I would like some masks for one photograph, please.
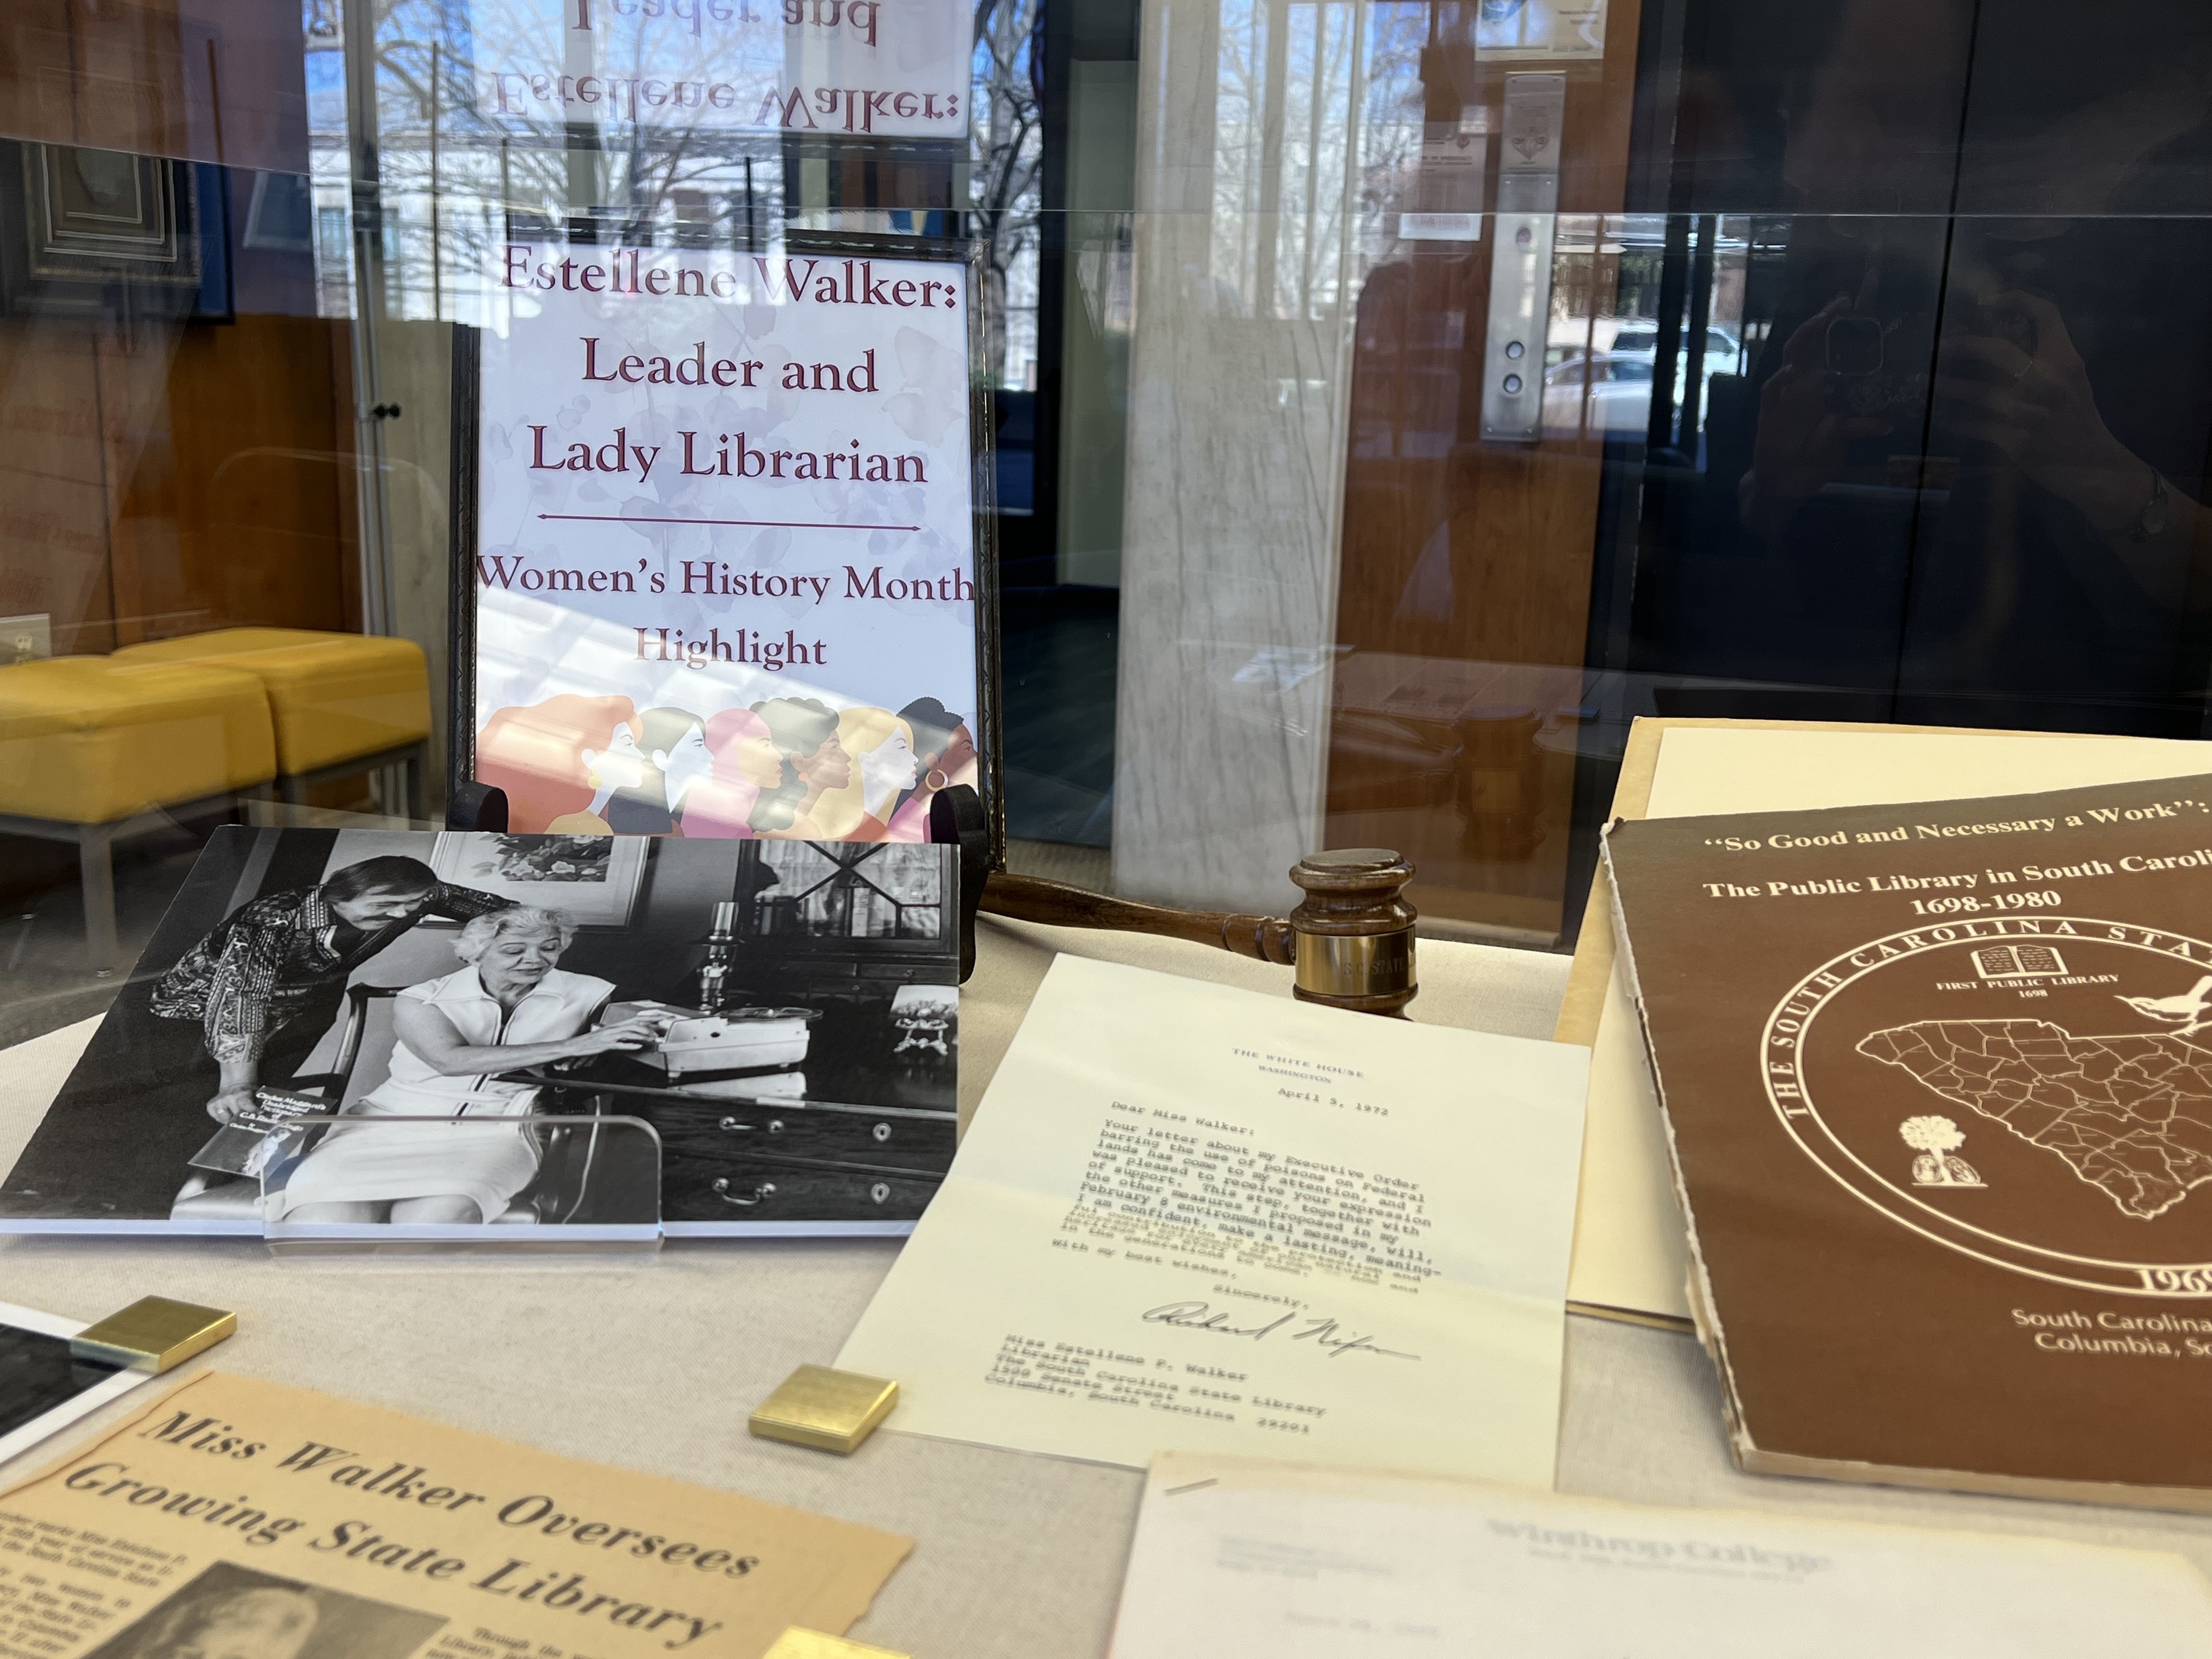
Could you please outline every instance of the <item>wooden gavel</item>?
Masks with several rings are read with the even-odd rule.
[[[1414,955],[1414,910],[1401,891],[1415,873],[1412,865],[1393,850],[1358,848],[1304,856],[1288,873],[1306,896],[1285,919],[1179,908],[1115,898],[1058,882],[996,870],[989,874],[978,904],[981,911],[1013,919],[1060,926],[1119,929],[1181,939],[1295,969],[1294,995],[1304,1000],[1400,1018],[1417,992]]]

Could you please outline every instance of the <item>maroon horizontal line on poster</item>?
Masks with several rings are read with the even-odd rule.
[[[803,521],[757,520],[730,519],[655,517],[635,515],[554,514],[542,513],[537,516],[542,520],[600,521],[681,525],[714,525],[766,527],[825,528],[880,531],[918,532],[921,526]]]

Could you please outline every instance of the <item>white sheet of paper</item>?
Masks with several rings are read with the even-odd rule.
[[[908,1431],[1140,1468],[1163,1448],[1272,1453],[1480,1474],[1549,1486],[1555,1456],[1566,1274],[1588,1054],[1579,1048],[1378,1018],[1065,955],[1055,960],[977,1111],[949,1176],[836,1363],[841,1368],[899,1380],[902,1400],[889,1426]]]
[[[1926,1529],[1797,1522],[1723,1510],[1655,1508],[1413,1477],[1398,1478],[1230,1457],[1167,1454],[1147,1480],[1109,1659],[1358,1659],[1522,1654],[1560,1659],[1832,1659],[1843,1655],[1925,1659],[2001,1654],[2008,1659],[2201,1659],[2212,1653],[2212,1595],[2188,1563],[2173,1555]]]
[[[2212,773],[2212,743],[2112,738],[1806,731],[1684,726],[1664,732],[1645,816],[1657,817],[1960,799]],[[1663,1131],[1644,1048],[1615,962],[1593,1049],[1582,1188],[1569,1297],[1573,1302],[1686,1320],[1685,1230],[1667,1162]]]
[[[1677,727],[1664,732],[1646,815],[1654,817],[1963,799],[2212,773],[2212,743],[2027,733],[1998,735]]]
[[[1574,1303],[1688,1319],[1686,1293],[1688,1255],[1681,1209],[1673,1187],[1664,1124],[1637,1018],[1617,961],[1608,979],[1594,1043],[1569,1300]]]

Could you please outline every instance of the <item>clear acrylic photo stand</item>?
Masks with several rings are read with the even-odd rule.
[[[283,1260],[328,1255],[398,1255],[474,1259],[489,1251],[528,1255],[650,1256],[662,1245],[660,1139],[651,1124],[639,1118],[611,1115],[410,1116],[299,1115],[269,1131],[247,1161],[246,1176],[258,1179],[263,1236],[271,1253]],[[435,1204],[435,1198],[476,1198],[477,1212],[505,1194],[500,1213],[477,1221],[389,1218],[394,1208],[468,1212],[470,1205]],[[331,1219],[325,1207],[337,1202],[368,1211],[368,1218]],[[412,1203],[378,1194],[416,1194]]]

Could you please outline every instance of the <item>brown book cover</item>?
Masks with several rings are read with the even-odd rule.
[[[2212,776],[1944,803],[1613,823],[1605,838],[1619,924],[1692,1233],[1692,1308],[1721,1373],[1734,1455],[1745,1469],[2212,1511]]]

